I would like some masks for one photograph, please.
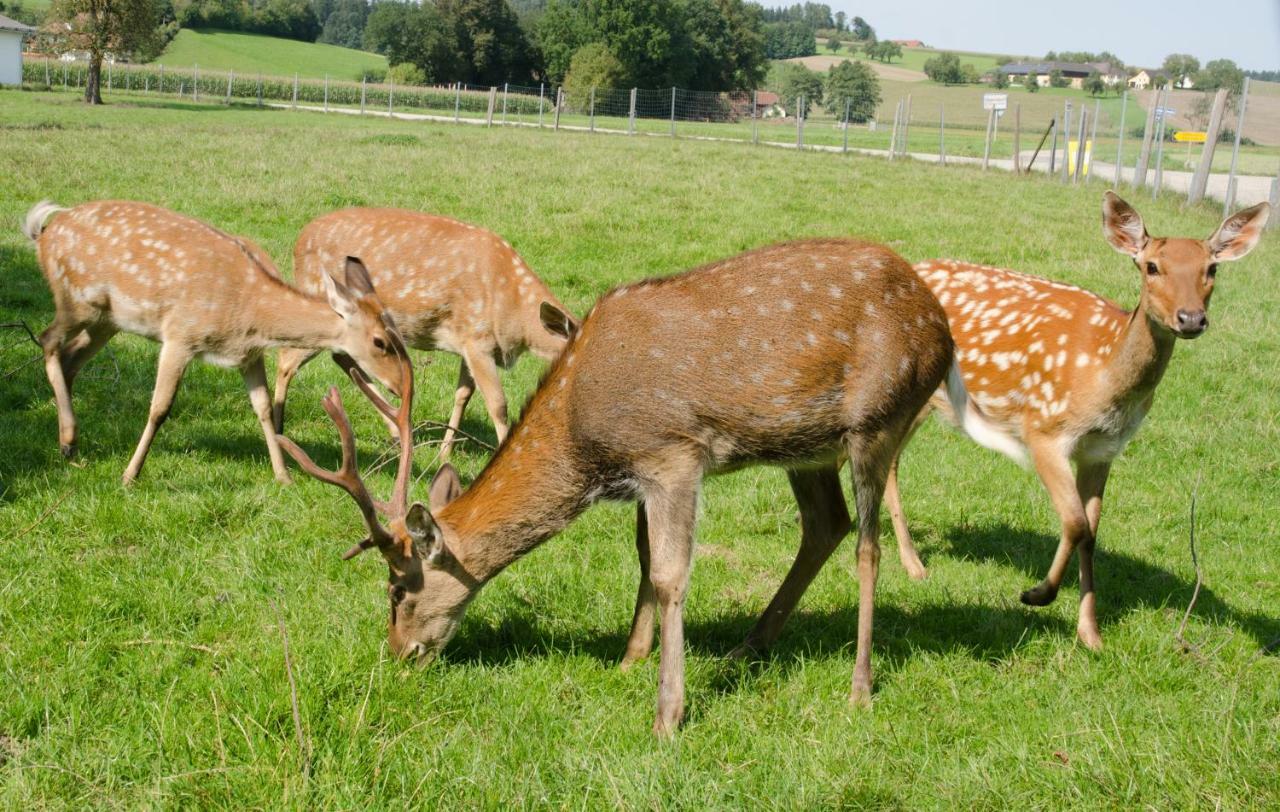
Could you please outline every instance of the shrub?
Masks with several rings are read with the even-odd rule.
[[[427,84],[427,78],[422,68],[411,63],[401,63],[393,66],[385,72],[387,80],[397,85],[423,85]]]

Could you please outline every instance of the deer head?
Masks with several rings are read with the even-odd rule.
[[[321,275],[330,307],[342,318],[345,328],[340,338],[337,353],[350,359],[363,371],[374,377],[395,395],[402,397],[400,367],[393,345],[394,322],[379,300],[367,270],[359,259],[347,256],[345,264],[345,282],[339,282],[326,273]]]
[[[1131,206],[1109,190],[1103,198],[1103,232],[1109,243],[1118,251],[1131,257],[1143,275],[1143,290],[1141,307],[1151,322],[1176,337],[1191,339],[1200,336],[1208,327],[1207,309],[1214,287],[1218,263],[1245,257],[1257,243],[1270,214],[1270,205],[1264,202],[1227,217],[1208,240],[1150,237],[1140,216]]]
[[[358,470],[354,433],[336,386],[331,388],[321,404],[339,432],[343,458],[337,471],[320,468],[303,449],[283,435],[276,435],[281,447],[312,477],[345,490],[356,501],[369,533],[342,555],[346,561],[369,549],[378,549],[389,567],[388,596],[390,603],[388,642],[398,656],[424,658],[436,654],[455,633],[466,606],[479,584],[459,566],[445,546],[443,536],[425,505],[408,501],[413,449],[411,415],[413,391],[412,365],[404,343],[394,328],[388,328],[389,354],[398,367],[399,408],[394,408],[374,390],[368,379],[355,364],[345,365],[349,376],[380,412],[395,423],[400,447],[397,475],[390,501],[382,503],[371,495]],[[458,474],[447,464],[435,475],[428,496],[432,509],[438,510],[462,492]]]

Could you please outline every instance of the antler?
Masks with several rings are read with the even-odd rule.
[[[385,552],[394,541],[394,536],[378,519],[378,511],[384,512],[390,519],[403,518],[407,512],[408,486],[412,471],[412,456],[413,450],[411,413],[414,386],[412,364],[405,346],[397,332],[388,329],[388,335],[397,354],[401,369],[400,407],[396,410],[374,389],[362,370],[353,363],[343,364],[353,381],[380,412],[395,422],[401,447],[399,464],[391,502],[381,503],[374,499],[360,476],[357,463],[354,433],[337,388],[332,386],[321,404],[339,432],[342,451],[342,462],[337,470],[332,471],[319,467],[302,448],[284,435],[276,435],[279,444],[309,476],[346,490],[356,502],[369,531],[369,536],[347,550],[342,557],[345,561],[374,546]]]

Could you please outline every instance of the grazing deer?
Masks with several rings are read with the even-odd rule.
[[[57,401],[60,445],[64,456],[73,457],[78,432],[70,396],[77,371],[120,330],[161,342],[156,381],[146,427],[122,478],[127,485],[139,476],[155,433],[168,415],[184,370],[193,357],[240,370],[264,433],[276,478],[288,483],[288,471],[275,439],[263,355],[265,348],[282,345],[311,347],[345,354],[395,392],[401,385],[389,338],[391,325],[359,260],[347,259],[345,285],[324,276],[327,299],[308,294],[283,283],[267,254],[247,239],[231,236],[200,221],[145,203],[105,200],[66,209],[45,201],[31,208],[23,230],[36,245],[38,259],[52,293],[56,310],[53,324],[41,335],[46,371]]]
[[[319,291],[326,272],[332,273],[343,256],[360,256],[375,282],[380,297],[408,345],[421,350],[440,349],[462,356],[455,400],[441,448],[441,459],[447,459],[467,404],[478,384],[500,443],[508,432],[507,406],[497,368],[510,366],[526,348],[547,362],[559,353],[577,322],[507,242],[494,233],[449,218],[396,209],[352,208],[320,216],[304,227],[294,248],[294,282],[304,290]],[[289,349],[280,352],[274,401],[276,431],[283,431],[284,409],[289,384],[299,369],[316,351]]]
[[[995,425],[1021,447],[1014,459],[1029,459],[1048,492],[1061,521],[1061,539],[1045,580],[1020,595],[1023,603],[1040,607],[1054,601],[1073,552],[1078,552],[1081,588],[1077,631],[1080,641],[1093,650],[1102,647],[1096,619],[1092,564],[1103,495],[1111,464],[1136,432],[1150,408],[1178,338],[1193,339],[1205,332],[1218,263],[1242,258],[1258,243],[1270,209],[1266,202],[1229,216],[1207,240],[1149,237],[1139,213],[1109,190],[1103,204],[1103,235],[1116,250],[1131,257],[1143,280],[1139,304],[1131,313],[1086,290],[1010,271],[947,260],[924,261],[914,268],[947,310],[966,384],[974,400]],[[900,503],[895,457],[885,490],[904,566],[913,578],[923,578],[926,572],[914,548]],[[947,408],[944,399],[937,394],[920,419],[936,406]]]
[[[401,656],[432,657],[448,643],[478,589],[600,499],[639,500],[637,544],[641,563],[640,604],[628,648],[628,661],[646,655],[652,646],[655,612],[661,614],[660,675],[655,733],[671,733],[683,717],[683,615],[701,481],[706,475],[761,462],[786,467],[803,516],[801,555],[759,623],[768,631],[782,624],[809,582],[851,526],[838,475],[839,460],[849,457],[859,520],[857,651],[851,697],[862,704],[870,700],[873,599],[879,559],[879,505],[888,468],[913,420],[945,378],[954,407],[969,428],[982,417],[966,400],[942,308],[906,262],[885,247],[851,240],[813,240],[767,247],[672,277],[618,288],[600,300],[544,377],[515,428],[468,491],[463,492],[452,466],[443,466],[430,487],[430,512],[419,503],[407,507],[408,433],[401,428],[401,475],[384,525],[356,472],[352,433],[334,389],[324,403],[342,438],[345,459],[339,472],[323,472],[284,437],[279,442],[307,472],[352,493],[370,533],[348,556],[375,546],[389,562],[390,647]],[[387,418],[405,423],[356,373],[352,375]]]

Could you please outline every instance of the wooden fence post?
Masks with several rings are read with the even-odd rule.
[[[1234,142],[1228,177],[1228,186],[1224,201],[1224,218],[1228,216],[1234,204],[1236,188],[1235,187],[1238,156],[1244,123],[1250,83],[1250,78],[1246,76],[1244,80],[1238,103],[1239,107],[1237,125],[1235,129]],[[1273,211],[1272,220],[1277,216]]]
[[[670,132],[671,137],[675,137],[676,133],[675,123],[676,101],[676,94],[677,88],[673,86],[671,95]]]
[[[1165,136],[1165,130],[1168,116],[1162,113],[1158,116],[1159,120],[1156,136],[1157,140],[1156,149],[1156,163],[1152,191],[1152,197],[1157,196],[1162,186],[1163,170],[1163,151]],[[1168,91],[1164,91],[1162,104],[1167,103]]]
[[[1063,143],[1062,165],[1061,169],[1060,180],[1064,183],[1068,182],[1071,162],[1069,146],[1072,134],[1071,119],[1071,114],[1072,106],[1069,100],[1064,103],[1063,126],[1062,125]]]
[[[1020,174],[1020,136],[1021,132],[1020,111],[1020,103],[1015,103],[1014,130],[1012,151],[1013,149],[1013,170],[1014,174]]]
[[[945,140],[945,107],[940,105],[939,130],[939,165],[946,166]]]
[[[298,100],[299,78],[299,74],[295,73],[292,96],[292,107],[296,110]]]
[[[545,94],[545,83],[540,82],[539,89],[538,127],[541,129],[543,126],[544,98]]]
[[[985,171],[989,168],[989,160],[993,134],[993,129],[996,116],[996,111],[993,107],[989,112],[984,141],[984,151],[982,163],[982,170]]]
[[[1143,133],[1143,139],[1132,185],[1136,188],[1143,188],[1146,183],[1146,177],[1149,167],[1151,147],[1155,129],[1156,113],[1160,107],[1161,99],[1161,92],[1158,88],[1153,93],[1152,101],[1148,111]]]
[[[509,95],[509,83],[504,83],[503,90],[502,113],[502,118],[501,122],[504,126],[507,122],[508,97]]]
[[[1084,175],[1083,180],[1088,181],[1091,176],[1091,171],[1094,160],[1096,156],[1092,155],[1092,150],[1097,148],[1097,129],[1100,116],[1100,99],[1095,103],[1095,110],[1093,114],[1091,133],[1088,144],[1090,148],[1090,152],[1087,163],[1084,168]]]
[[[556,88],[555,105],[553,120],[553,130],[558,131],[559,127],[561,110],[563,103],[563,88]]]
[[[909,151],[909,128],[911,116],[911,107],[912,97],[909,93],[906,98],[903,113],[903,118],[901,132],[902,137],[900,147],[902,157],[906,157]]]
[[[1188,204],[1193,205],[1198,203],[1203,199],[1222,122],[1227,96],[1227,88],[1219,88],[1214,98],[1206,140],[1202,151],[1200,163],[1196,168],[1188,195]]]
[[[1128,94],[1126,89],[1122,96],[1122,107],[1119,128],[1118,140],[1113,184],[1113,188],[1119,188],[1122,180],[1123,146],[1125,134],[1125,128],[1127,109],[1127,100]]]
[[[629,95],[629,116],[628,135],[635,135],[637,95],[638,91],[637,88],[632,88]]]
[[[323,94],[323,108],[326,113],[329,112],[329,75],[326,73],[324,77]]]
[[[458,123],[460,119],[460,104],[461,82],[457,82],[455,85],[455,115],[454,119],[455,123]]]
[[[496,105],[497,94],[497,90],[496,86],[491,86],[489,94],[486,117],[486,126],[491,128],[492,124]]]

